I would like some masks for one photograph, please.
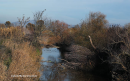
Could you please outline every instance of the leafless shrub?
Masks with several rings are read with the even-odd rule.
[[[21,20],[21,18],[18,18],[18,22],[20,23],[20,27],[22,28],[26,26],[24,25],[29,21],[30,17],[29,16],[26,20],[24,14]]]

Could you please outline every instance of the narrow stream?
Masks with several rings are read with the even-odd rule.
[[[42,65],[41,64],[41,69],[43,69],[43,72],[42,70],[40,80],[43,81],[108,81],[106,80],[105,79],[101,77],[95,76],[89,73],[85,73],[83,72],[70,69],[66,69],[59,67],[59,63],[60,64],[63,62],[58,58],[61,58],[61,54],[59,50],[56,48],[43,48],[42,51],[42,57],[44,58],[43,61],[45,61],[41,63]]]

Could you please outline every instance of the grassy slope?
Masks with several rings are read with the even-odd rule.
[[[38,80],[40,76],[40,72],[38,71],[40,66],[39,58],[40,60],[41,56],[40,58],[41,53],[40,55],[40,50],[39,50],[35,47],[31,45],[28,45],[31,43],[23,40],[22,39],[23,35],[21,29],[16,28],[12,27],[10,28],[5,28],[0,30],[4,32],[0,32],[0,37],[4,39],[3,43],[1,43],[1,44],[6,47],[5,48],[1,48],[0,53],[1,58],[0,59],[0,68],[1,66],[0,74],[1,72],[0,77],[0,79],[3,80],[10,81],[14,80],[27,81],[36,81]],[[16,78],[12,77],[11,76],[11,75],[37,75],[37,77],[26,78],[24,77],[25,78],[15,77]],[[20,33],[22,34],[19,34]]]

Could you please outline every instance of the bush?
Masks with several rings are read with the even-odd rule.
[[[48,30],[52,31],[54,36],[55,36],[56,40],[56,43],[59,44],[69,44],[67,45],[71,44],[72,38],[72,36],[69,31],[68,26],[66,23],[62,22],[61,22],[58,20],[56,21],[51,22],[51,24],[48,28]],[[50,42],[51,42],[51,41],[50,40]]]
[[[106,35],[107,29],[107,20],[105,19],[105,15],[99,12],[93,13],[92,11],[89,15],[89,18],[86,20],[82,21],[80,27],[76,28],[75,26],[75,29],[77,29],[77,32],[75,32],[74,37],[75,43],[82,45],[90,49],[92,49],[92,47],[89,41],[88,35],[90,35],[92,37],[94,45],[99,48],[103,48],[103,47],[107,46],[107,33]]]
[[[24,36],[24,34],[21,29],[22,28],[15,27],[11,27],[9,28],[0,28],[0,32],[1,30],[0,35],[0,36],[6,38],[20,38]]]

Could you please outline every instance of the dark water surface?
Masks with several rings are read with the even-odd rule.
[[[41,81],[109,81],[105,79],[105,78],[93,75],[94,74],[87,73],[83,73],[85,72],[69,69],[64,69],[64,67],[60,67],[63,65],[61,65],[62,61],[58,58],[62,58],[61,55],[60,51],[56,48],[43,48],[42,51],[42,57],[44,58],[43,61],[45,61],[41,63],[42,65],[41,64],[41,69],[43,69],[43,71],[41,71],[41,75],[42,74],[40,78]]]

